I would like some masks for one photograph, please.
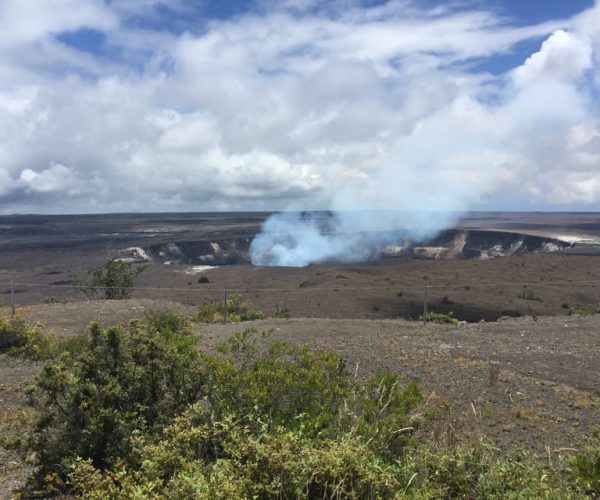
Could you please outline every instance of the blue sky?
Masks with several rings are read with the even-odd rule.
[[[600,3],[592,0],[507,1],[361,0],[258,0],[252,1],[126,0],[2,0],[0,12],[0,213],[192,210],[363,209],[414,211],[429,207],[451,211],[479,209],[550,210],[597,210],[600,206]]]

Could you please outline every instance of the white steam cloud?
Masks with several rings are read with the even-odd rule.
[[[459,215],[493,192],[501,192],[503,183],[509,186],[524,168],[541,176],[556,174],[554,166],[561,162],[585,170],[584,163],[596,160],[593,168],[598,169],[598,125],[593,104],[582,85],[593,67],[592,44],[583,36],[557,29],[544,43],[538,51],[512,72],[503,85],[490,89],[489,94],[478,99],[460,96],[440,110],[418,121],[411,132],[396,140],[385,160],[356,179],[340,179],[328,207],[335,212],[325,224],[322,219],[292,212],[277,214],[268,219],[251,245],[251,260],[255,265],[302,266],[327,260],[348,262],[365,260],[377,254],[387,244],[401,244],[405,239],[422,242],[455,222]],[[532,181],[526,188],[536,197],[553,196],[539,191],[539,185]],[[598,182],[583,176],[584,189],[598,190]],[[566,183],[558,177],[553,183],[557,192]]]

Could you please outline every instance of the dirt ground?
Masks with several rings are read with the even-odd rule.
[[[132,297],[169,301],[192,305],[223,299],[224,290],[250,302],[271,316],[279,309],[286,308],[292,317],[310,317],[352,319],[417,318],[422,314],[425,284],[429,285],[429,305],[431,310],[444,313],[453,312],[457,318],[467,321],[493,321],[503,316],[548,315],[567,315],[581,308],[597,307],[600,303],[600,256],[550,255],[517,256],[488,260],[450,260],[444,261],[388,260],[357,265],[316,265],[303,268],[267,268],[248,265],[225,266],[211,269],[200,274],[188,274],[189,266],[152,264],[140,276]],[[72,285],[72,274],[83,273],[77,266],[92,265],[84,261],[73,260],[71,267],[48,265],[26,267],[14,274],[0,268],[0,282],[9,283],[12,274],[19,283],[38,283],[46,286],[17,285],[15,298],[17,307],[60,301],[80,302],[86,299]],[[0,286],[0,308],[10,304],[9,286]],[[209,283],[199,283],[200,276],[208,278]]]
[[[500,447],[522,446],[540,451],[568,446],[594,424],[600,423],[600,316],[574,316],[565,317],[512,318],[490,323],[464,323],[456,326],[431,324],[402,320],[348,320],[313,318],[274,319],[227,325],[193,323],[192,331],[201,337],[200,345],[211,348],[245,327],[253,327],[260,331],[272,331],[271,337],[317,349],[335,351],[344,355],[352,369],[358,364],[359,375],[367,375],[382,367],[397,372],[402,381],[417,380],[430,397],[449,410],[445,416],[454,427],[464,425],[469,430],[474,425]],[[54,304],[32,308],[25,314],[28,319],[59,335],[72,335],[82,331],[91,320],[98,319],[105,325],[123,322],[133,317],[143,318],[143,310],[171,310],[190,317],[196,308],[162,301],[133,299],[126,301],[92,301],[79,304]],[[498,381],[494,380],[494,370],[499,370]]]
[[[383,367],[397,373],[402,382],[417,381],[424,390],[428,407],[436,410],[421,431],[436,438],[464,443],[484,439],[501,450],[526,448],[546,457],[565,448],[575,448],[592,426],[600,424],[600,316],[560,316],[508,318],[496,322],[449,325],[428,324],[400,319],[391,320],[305,318],[271,319],[239,324],[208,324],[192,323],[192,332],[200,337],[200,346],[210,350],[234,333],[248,327],[271,332],[269,338],[340,353],[346,357],[348,368],[364,377]],[[104,325],[123,323],[132,318],[143,319],[145,310],[170,310],[191,318],[197,309],[193,306],[156,299],[131,299],[122,301],[88,301],[77,303],[40,305],[23,308],[19,312],[30,321],[42,324],[44,329],[60,336],[71,336],[83,331],[91,321],[98,320]],[[17,428],[19,416],[27,413],[23,392],[39,369],[39,365],[0,356],[0,410],[4,431]],[[0,447],[0,498],[10,498],[8,491],[22,483],[31,469],[22,459]],[[268,342],[259,335],[260,342]]]

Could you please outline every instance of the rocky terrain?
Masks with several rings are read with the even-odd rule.
[[[404,383],[416,379],[427,393],[427,406],[436,411],[423,431],[444,439],[463,441],[484,439],[501,449],[527,448],[549,458],[560,448],[576,447],[592,426],[600,424],[600,246],[600,215],[584,214],[473,214],[429,242],[401,242],[381,249],[380,259],[360,264],[323,263],[303,268],[256,267],[248,263],[248,246],[267,214],[161,214],[98,216],[0,216],[0,314],[9,314],[11,278],[15,281],[14,294],[17,313],[57,336],[71,336],[83,331],[93,319],[108,325],[142,318],[147,310],[169,310],[193,319],[200,304],[223,301],[224,293],[252,304],[273,319],[234,325],[191,323],[192,332],[200,338],[200,347],[210,349],[245,326],[271,332],[270,337],[344,354],[349,367],[362,377],[383,367],[396,372]],[[40,364],[0,356],[0,431],[9,434],[19,430],[29,417],[24,391],[40,369]],[[76,285],[93,268],[105,262],[109,256],[147,265],[128,301],[89,300]],[[22,483],[30,470],[27,459],[0,447],[0,498],[10,498],[10,490]],[[452,315],[462,321],[457,325],[422,324],[419,320],[426,296],[429,311]]]
[[[341,353],[347,358],[347,366],[363,377],[383,368],[396,372],[404,382],[415,380],[427,391],[429,405],[437,410],[426,432],[455,433],[460,440],[485,438],[501,449],[526,448],[542,453],[574,445],[594,425],[600,424],[600,327],[600,315],[563,317],[523,318],[476,324],[443,325],[402,320],[350,320],[309,318],[273,319],[237,324],[191,324],[191,331],[200,337],[200,347],[211,350],[234,333],[248,327],[271,333],[267,338],[258,337],[264,343],[275,339]],[[22,312],[28,320],[44,325],[44,329],[60,336],[72,336],[85,330],[89,321],[98,320],[104,325],[123,323],[132,318],[143,319],[145,310],[172,310],[189,318],[195,314],[196,308],[164,301],[131,299],[123,301],[94,301],[78,304],[54,304],[28,308]],[[13,361],[2,365],[2,400],[13,408],[23,404],[22,398],[15,396],[39,366],[26,363],[15,369]]]

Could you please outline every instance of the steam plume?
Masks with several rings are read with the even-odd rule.
[[[457,97],[438,111],[415,122],[410,132],[385,145],[389,154],[372,169],[362,169],[360,177],[328,180],[335,187],[330,197],[329,207],[334,216],[327,218],[291,213],[277,214],[268,219],[251,246],[251,260],[256,265],[301,266],[326,260],[348,262],[365,260],[376,255],[383,245],[399,244],[406,239],[417,241],[427,239],[456,222],[457,217],[478,203],[489,200],[490,195],[511,201],[515,187],[535,198],[565,200],[564,189],[574,190],[592,199],[600,189],[592,171],[597,168],[599,127],[596,111],[596,101],[589,89],[598,85],[592,78],[597,67],[588,38],[557,29],[542,45],[540,49],[517,68],[489,86],[486,91]],[[553,179],[563,166],[574,169],[574,173]],[[533,179],[520,184],[519,179]],[[539,189],[548,184],[552,189]]]
[[[383,246],[401,244],[406,240],[419,241],[431,237],[454,222],[473,200],[483,192],[492,175],[481,175],[491,170],[490,163],[482,163],[482,155],[493,154],[493,149],[485,135],[481,122],[489,118],[481,107],[471,100],[459,100],[449,109],[420,124],[410,135],[399,141],[386,160],[373,171],[369,177],[339,187],[331,199],[332,214],[309,214],[302,212],[286,212],[273,215],[264,224],[260,233],[251,244],[251,260],[256,265],[302,267],[312,263],[330,260],[345,262],[365,261],[379,254]]]

